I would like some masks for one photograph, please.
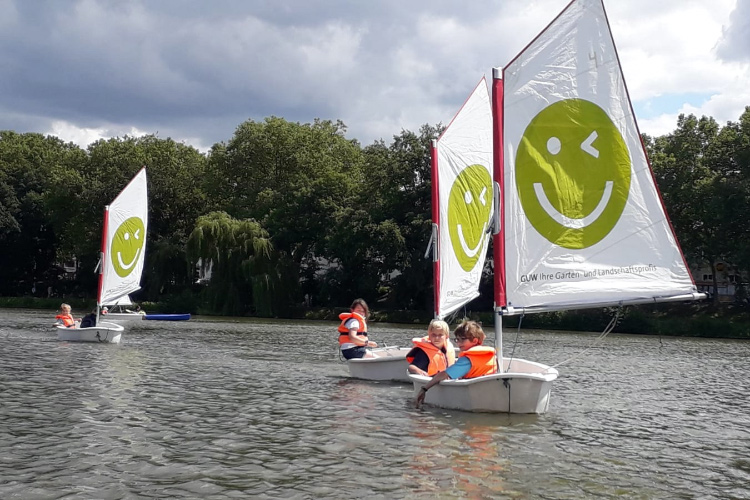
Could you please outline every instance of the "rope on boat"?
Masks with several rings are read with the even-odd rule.
[[[581,356],[591,349],[593,348],[611,332],[617,324],[620,314],[622,310],[622,306],[619,306],[616,311],[609,323],[605,328],[603,332],[595,339],[589,347],[565,360],[559,363],[552,366],[551,368],[556,368],[571,361]]]
[[[400,347],[397,345],[390,345],[392,346],[387,345],[384,340],[384,342],[382,348],[384,349],[387,355],[387,356],[393,356],[392,350],[400,351]]]
[[[518,326],[517,326],[515,339],[512,347],[507,370],[509,371],[513,360],[516,347],[520,336],[521,326],[523,319],[525,315],[522,314],[519,318]],[[500,372],[499,365],[503,362],[499,358],[499,356],[496,356],[497,361],[498,365],[498,372]],[[508,387],[507,383],[505,387]]]
[[[103,340],[100,336],[100,331],[97,330],[96,335],[97,340],[101,343],[107,342],[108,340],[108,336],[109,332],[107,332],[107,334]]]

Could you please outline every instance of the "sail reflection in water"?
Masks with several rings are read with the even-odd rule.
[[[508,494],[505,478],[508,469],[509,459],[503,458],[502,439],[497,433],[497,426],[493,426],[469,423],[456,428],[450,420],[437,423],[422,422],[421,427],[413,431],[413,436],[423,445],[418,447],[410,465],[410,471],[404,477],[407,482],[412,483],[420,492],[432,492],[436,495],[468,496],[472,498],[479,498],[491,491],[497,495]],[[439,447],[428,443],[440,443]]]
[[[48,326],[49,311],[0,310],[0,498],[341,498],[364,497],[397,498],[576,498],[748,498],[747,429],[750,424],[750,403],[744,396],[748,342],[610,335],[600,346],[568,365],[556,388],[553,408],[545,415],[487,415],[437,409],[415,410],[410,384],[353,380],[336,356],[335,323],[313,322],[192,320],[188,322],[135,322],[125,343],[116,346],[59,342]],[[526,331],[516,346],[516,355],[564,360],[590,346],[595,334]],[[424,332],[425,324],[409,328],[374,323],[373,334],[391,343],[403,342]]]

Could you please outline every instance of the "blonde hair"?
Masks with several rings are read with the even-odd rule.
[[[481,325],[475,321],[464,321],[455,329],[454,334],[457,337],[462,337],[470,340],[475,339],[479,340],[478,344],[482,344],[485,338],[485,334],[482,329]]]
[[[430,331],[434,331],[443,333],[447,338],[450,334],[450,328],[448,324],[443,320],[433,319],[430,323],[428,329],[428,335]]]
[[[66,303],[62,303],[60,307],[61,311],[64,311],[66,309],[71,310],[71,306],[70,305]]]

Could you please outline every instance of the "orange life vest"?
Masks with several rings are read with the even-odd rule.
[[[444,352],[429,341],[429,337],[417,338],[412,339],[413,344],[418,348],[424,351],[429,358],[429,362],[427,370],[428,375],[432,376],[440,371],[444,371],[447,367],[455,363],[455,351],[449,341],[446,342],[444,347],[446,351]],[[407,356],[406,359],[410,364],[414,360],[414,356]]]
[[[496,373],[497,369],[496,364],[496,353],[494,348],[486,346],[478,345],[460,353],[458,357],[468,357],[471,363],[471,370],[462,378],[467,379]]]
[[[342,321],[338,328],[339,336],[339,344],[342,345],[348,343],[353,343],[349,336],[349,329],[345,325],[346,321],[352,318],[358,320],[359,326],[356,334],[367,337],[367,325],[364,317],[357,313],[353,312],[348,312],[346,313],[342,313],[338,316]]]
[[[54,318],[57,320],[61,320],[63,325],[63,326],[68,327],[74,326],[75,322],[73,316],[69,314],[65,315],[61,314],[59,314]]]

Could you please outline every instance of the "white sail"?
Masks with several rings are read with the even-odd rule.
[[[124,295],[116,301],[114,305],[119,306],[128,306],[133,305],[133,304],[129,296],[130,295]]]
[[[435,308],[436,316],[443,318],[477,296],[489,240],[488,225],[491,218],[493,202],[492,173],[492,114],[486,80],[483,78],[438,140],[436,146],[437,162],[437,199],[432,201],[438,205],[438,264],[435,271],[435,279],[437,291]]]
[[[504,71],[504,212],[505,282],[499,285],[506,292],[507,306],[530,311],[581,307],[652,300],[658,301],[697,292],[665,212],[640,137],[604,9],[601,0],[579,0],[571,3]]]
[[[115,199],[106,211],[102,255],[102,272],[98,304],[113,304],[120,298],[139,289],[142,271],[145,259],[146,237],[148,226],[147,181],[145,167],[138,173]]]

